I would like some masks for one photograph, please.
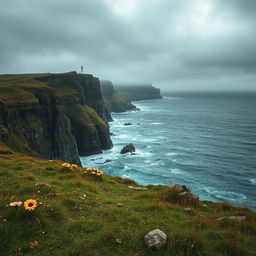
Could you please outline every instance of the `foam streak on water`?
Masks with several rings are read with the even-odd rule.
[[[102,154],[81,158],[84,165],[101,168],[108,174],[131,178],[142,184],[162,184],[171,185],[177,183],[185,184],[203,199],[217,201],[226,201],[241,206],[247,206],[256,209],[256,128],[256,96],[237,95],[233,96],[187,95],[176,97],[165,97],[164,99],[134,102],[142,111],[113,114],[114,122],[110,123],[111,132],[115,134],[112,138],[114,145],[113,149],[106,151]],[[119,155],[121,148],[128,143],[134,143],[138,155]],[[126,122],[132,123],[132,126],[123,126]],[[108,159],[113,161],[104,163]]]

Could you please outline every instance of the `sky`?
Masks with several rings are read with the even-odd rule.
[[[43,72],[58,73],[70,71],[79,71],[82,64],[85,73],[89,73],[103,80],[110,80],[116,83],[150,83],[165,90],[172,90],[176,91],[185,90],[256,90],[256,0],[124,0],[1,0],[0,17],[0,74],[11,73],[39,73]]]

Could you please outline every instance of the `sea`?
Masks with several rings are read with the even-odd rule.
[[[158,99],[132,102],[141,110],[122,113],[112,113],[114,121],[110,123],[110,130],[114,135],[112,139],[114,146],[111,150],[107,150],[100,154],[81,158],[83,166],[99,168],[107,174],[135,180],[139,184],[143,185],[154,184],[162,184],[170,186],[176,184],[183,184],[189,187],[193,193],[197,194],[201,200],[207,200],[221,202],[227,202],[237,206],[249,207],[256,210],[256,93],[165,93],[163,99]],[[120,154],[121,148],[132,142],[136,149],[136,154]]]

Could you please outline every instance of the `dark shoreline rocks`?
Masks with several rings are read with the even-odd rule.
[[[131,143],[127,145],[123,147],[123,148],[120,153],[121,154],[130,153],[134,153],[135,152],[135,148],[133,144]]]

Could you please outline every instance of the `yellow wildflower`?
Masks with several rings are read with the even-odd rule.
[[[24,206],[25,210],[30,210],[28,211],[34,210],[37,206],[37,201],[33,199],[29,199],[24,202]]]

